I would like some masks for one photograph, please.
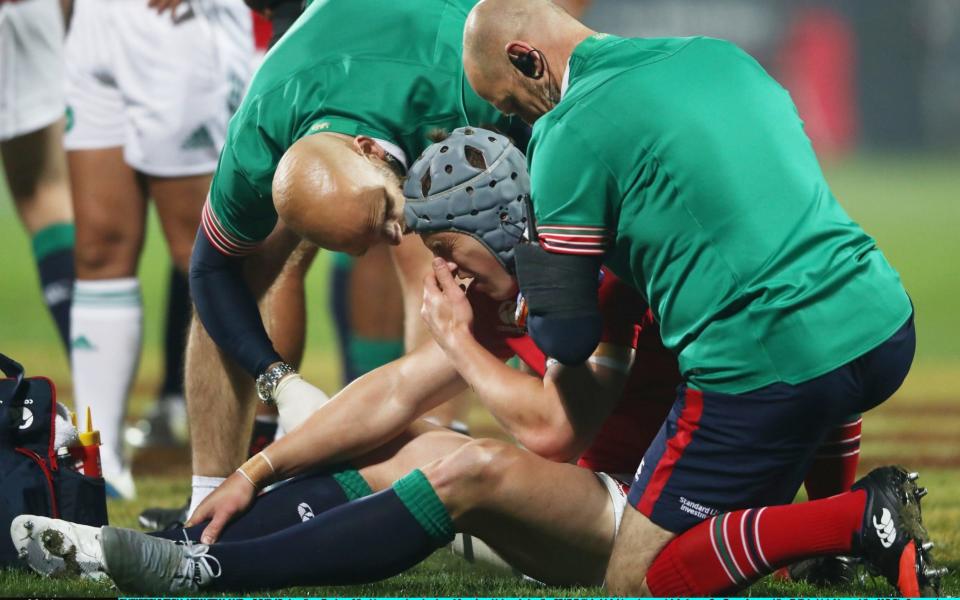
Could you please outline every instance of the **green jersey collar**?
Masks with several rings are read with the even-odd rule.
[[[595,33],[587,38],[577,45],[570,57],[564,77],[565,88],[569,86],[584,70],[592,57],[597,50],[611,42],[619,38],[610,34],[604,33]],[[567,90],[562,89],[561,95]]]

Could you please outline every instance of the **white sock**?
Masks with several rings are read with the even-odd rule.
[[[71,315],[71,362],[76,412],[80,430],[84,432],[86,425],[86,408],[91,407],[94,428],[100,431],[102,464],[105,475],[110,476],[123,469],[123,430],[129,393],[138,365],[141,348],[143,324],[143,310],[139,283],[135,277],[106,280],[78,280],[75,284]]]
[[[192,489],[190,505],[187,513],[188,519],[192,514],[202,501],[215,490],[226,479],[223,477],[197,476],[195,474],[192,478]]]

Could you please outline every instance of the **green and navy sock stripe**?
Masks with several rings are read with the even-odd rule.
[[[551,252],[582,255],[600,255],[604,254],[609,244],[609,235],[603,227],[537,225],[537,234],[543,248]]]
[[[52,224],[36,232],[32,239],[32,246],[34,255],[37,262],[41,261],[48,256],[60,251],[72,249],[75,244],[75,225],[71,222],[61,222]]]
[[[756,552],[755,556],[760,559],[766,571],[772,572],[773,568],[767,560],[763,552],[759,536],[759,524],[761,516],[766,509],[766,506],[756,511],[753,521],[752,528],[752,538],[755,545]]]
[[[248,254],[256,248],[259,243],[241,239],[227,231],[219,221],[208,200],[204,205],[202,212],[202,225],[205,235],[213,246],[221,253],[230,256],[240,256]]]
[[[443,545],[453,540],[455,532],[451,517],[428,480],[421,470],[416,469],[393,484],[393,490],[428,535]]]
[[[745,553],[752,567],[757,574],[772,571],[766,563],[759,551],[759,544],[757,526],[757,513],[756,509],[752,509],[745,512],[741,519],[741,535],[743,540]]]
[[[728,560],[721,551],[722,536],[718,535],[718,526],[720,517],[713,517],[710,521],[708,527],[711,546],[720,565],[730,581],[736,586],[738,581],[734,576]]]
[[[350,467],[343,467],[331,474],[333,478],[341,488],[348,501],[356,500],[371,495],[373,491],[369,484],[357,470]]]
[[[759,544],[758,529],[759,518],[765,507],[759,510],[753,509],[736,513],[728,513],[712,518],[708,525],[711,545],[720,565],[732,584],[737,587],[745,586],[758,576],[770,573],[773,569],[766,559]],[[735,537],[738,533],[740,543],[738,548]]]

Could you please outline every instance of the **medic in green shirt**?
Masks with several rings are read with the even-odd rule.
[[[239,433],[252,417],[253,383],[262,401],[279,407],[281,425],[290,430],[327,399],[324,393],[298,376],[293,368],[302,347],[278,334],[276,349],[263,323],[271,323],[273,333],[303,335],[303,305],[289,294],[267,293],[277,279],[301,279],[317,247],[359,254],[378,242],[399,245],[394,256],[410,298],[408,314],[418,324],[421,274],[430,268],[429,253],[414,235],[403,241],[401,177],[406,165],[430,143],[430,133],[470,125],[493,124],[506,131],[510,122],[475,94],[465,79],[461,59],[462,28],[474,0],[315,0],[265,57],[230,125],[193,251],[190,276],[192,294],[199,320],[191,328],[186,374],[194,457],[193,507],[243,460],[247,444]],[[269,297],[267,318],[262,320],[257,302]],[[302,295],[302,284],[286,286]]]
[[[597,274],[602,263],[645,295],[660,326],[664,344],[677,354],[684,379],[672,412],[641,463],[628,499],[637,511],[627,511],[607,576],[617,594],[710,595],[725,587],[649,588],[645,579],[659,549],[680,532],[695,534],[701,521],[738,509],[791,502],[826,431],[883,402],[898,388],[909,370],[915,347],[912,306],[898,276],[877,247],[833,197],[789,95],[755,60],[731,43],[709,38],[628,39],[592,31],[546,0],[485,0],[472,10],[464,34],[464,65],[473,89],[501,110],[535,124],[528,152],[535,242],[517,248],[517,274],[529,308],[528,329],[542,350],[564,363],[580,363],[596,346],[599,321],[596,305]],[[854,493],[844,514],[838,504],[784,520],[786,526],[799,528],[787,544],[804,545],[812,523],[847,518],[864,539],[837,536],[835,552],[865,552],[893,583],[932,584],[937,575],[925,576],[928,548],[901,560],[901,554],[923,546],[918,516],[908,509],[913,483],[902,470],[893,469],[865,484],[867,507]],[[743,563],[759,563],[760,569],[724,564],[713,572],[736,574],[726,585],[736,588],[775,568],[749,551]],[[870,521],[891,517],[911,526],[879,544]],[[710,573],[706,557],[695,557],[688,565]],[[746,517],[735,513],[732,526],[744,527]],[[900,581],[900,565],[915,569]]]

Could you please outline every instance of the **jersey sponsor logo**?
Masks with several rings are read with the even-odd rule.
[[[322,121],[324,122],[318,122],[313,124],[308,128],[311,133],[327,129],[331,126],[329,122]]]
[[[883,508],[878,522],[876,514],[872,517],[873,526],[878,536],[883,547],[890,548],[896,539],[897,534],[895,525],[893,521],[892,515],[887,508]]]
[[[680,510],[701,519],[705,519],[719,515],[719,510],[698,503],[681,496],[679,499]]]
[[[302,522],[305,522],[311,519],[315,516],[313,511],[309,504],[303,502],[297,505],[297,510]]]

